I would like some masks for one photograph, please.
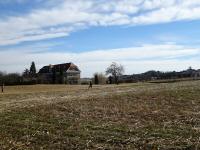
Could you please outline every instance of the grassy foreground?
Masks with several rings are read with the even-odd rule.
[[[4,94],[0,94],[0,149],[92,149],[156,149],[200,149],[200,81],[188,81],[190,82],[166,83],[160,84],[146,83],[128,84],[118,85],[96,86],[91,90],[87,90],[87,86],[46,85],[6,87]]]

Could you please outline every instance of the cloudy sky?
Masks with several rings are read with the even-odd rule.
[[[125,66],[126,74],[140,73],[149,70],[157,70],[166,71],[187,69],[190,65],[194,68],[200,68],[200,0],[30,0],[0,0],[0,71],[15,72],[21,73],[25,68],[29,68],[31,61],[35,61],[37,70],[44,65],[69,62],[73,62],[78,65],[82,72],[82,77],[88,77],[92,76],[94,72],[105,72],[105,68],[113,62],[117,62]]]

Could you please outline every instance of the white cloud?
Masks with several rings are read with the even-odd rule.
[[[105,26],[128,25],[139,25],[150,24],[163,23],[175,21],[186,20],[191,20],[200,19],[200,0],[119,0],[100,0],[96,1],[94,0],[63,0],[61,1],[51,0],[51,7],[32,11],[28,14],[24,14],[23,16],[11,16],[0,20],[0,45],[6,45],[19,43],[25,41],[39,40],[58,37],[67,36],[72,32],[85,28],[93,26]],[[18,0],[22,2],[26,0]],[[32,33],[31,36],[28,34]]]
[[[79,66],[82,71],[82,77],[92,76],[93,72],[104,72],[107,66],[114,61],[118,62],[124,65],[126,69],[127,74],[142,72],[153,69],[165,71],[174,70],[181,70],[191,66],[195,68],[200,68],[199,61],[193,58],[199,55],[200,49],[196,48],[185,47],[180,45],[167,44],[165,45],[146,45],[138,47],[127,48],[104,50],[99,50],[87,52],[78,53],[62,52],[54,52],[36,53],[32,53],[32,49],[34,49],[37,47],[29,47],[29,53],[25,53],[24,50],[20,50],[0,51],[0,66],[1,70],[11,72],[22,72],[25,67],[29,67],[31,61],[35,61],[38,69],[45,65],[69,62],[73,62]],[[187,59],[179,59],[184,57],[187,57]],[[42,45],[45,47],[47,45]]]

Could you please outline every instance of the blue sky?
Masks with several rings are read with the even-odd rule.
[[[111,0],[47,0],[0,0],[0,71],[15,72],[21,73],[25,68],[29,68],[31,61],[35,61],[38,70],[44,65],[68,62],[73,62],[79,66],[82,71],[82,77],[90,77],[96,72],[105,72],[106,67],[114,61],[124,65],[126,74],[130,74],[144,72],[148,70],[157,70],[166,71],[187,69],[190,65],[194,68],[200,68],[199,58],[200,60],[200,0]]]

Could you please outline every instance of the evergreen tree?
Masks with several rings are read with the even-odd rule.
[[[30,72],[31,77],[32,76],[36,75],[36,70],[35,63],[33,62],[31,63]]]
[[[99,84],[99,82],[98,73],[95,73],[94,76],[94,82],[95,84]]]

